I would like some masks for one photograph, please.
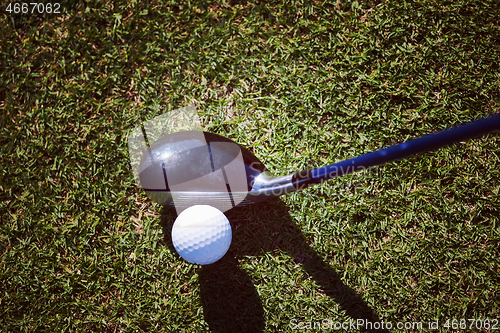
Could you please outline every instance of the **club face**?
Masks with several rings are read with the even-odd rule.
[[[254,192],[255,186],[272,177],[261,161],[249,151],[230,140],[219,135],[197,131],[184,131],[167,135],[154,142],[141,159],[139,176],[141,185],[152,200],[162,205],[175,207],[178,212],[190,206],[206,204],[213,206],[221,210],[226,211],[237,206],[243,206],[263,201],[270,197]]]

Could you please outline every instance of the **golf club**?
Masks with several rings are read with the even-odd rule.
[[[141,185],[152,200],[162,205],[176,206],[178,211],[194,205],[210,205],[224,211],[234,208],[257,203],[305,188],[323,181],[428,151],[433,150],[500,129],[500,113],[496,115],[422,137],[319,168],[299,172],[284,176],[273,176],[259,159],[248,150],[227,138],[211,133],[196,131],[186,131],[169,134],[158,140],[148,148],[148,152],[142,156],[139,174]]]

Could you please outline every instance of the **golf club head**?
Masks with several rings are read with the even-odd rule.
[[[140,163],[139,172],[140,183],[150,198],[161,205],[175,207],[178,213],[187,208],[194,205],[210,205],[222,211],[263,201],[273,196],[264,194],[258,191],[268,179],[274,179],[259,159],[249,151],[229,139],[210,133],[198,131],[183,131],[167,135],[154,142],[143,156]]]

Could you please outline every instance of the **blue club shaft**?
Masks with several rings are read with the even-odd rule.
[[[463,124],[457,127],[446,130],[425,136],[359,156],[326,166],[294,174],[292,182],[296,188],[303,188],[309,185],[320,183],[326,180],[345,175],[397,160],[428,151],[435,150],[458,142],[467,140],[477,136],[483,135],[496,130],[500,130],[500,113],[496,115],[469,123]]]

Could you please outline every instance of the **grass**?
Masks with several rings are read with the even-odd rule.
[[[193,1],[181,6],[172,1],[94,1],[61,3],[61,14],[28,15],[8,13],[2,4],[0,52],[0,331],[9,332],[99,331],[104,332],[292,331],[292,323],[329,320],[340,323],[358,319],[389,322],[439,322],[439,331],[447,331],[446,319],[499,319],[500,239],[499,219],[500,163],[499,135],[494,134],[332,181],[260,205],[227,212],[235,233],[229,253],[219,262],[204,268],[186,263],[173,251],[169,236],[175,214],[151,202],[135,184],[128,160],[127,136],[138,123],[194,102],[200,114],[205,130],[224,135],[249,148],[276,174],[321,166],[500,111],[500,6],[497,1],[295,1],[290,3],[245,1]]]

